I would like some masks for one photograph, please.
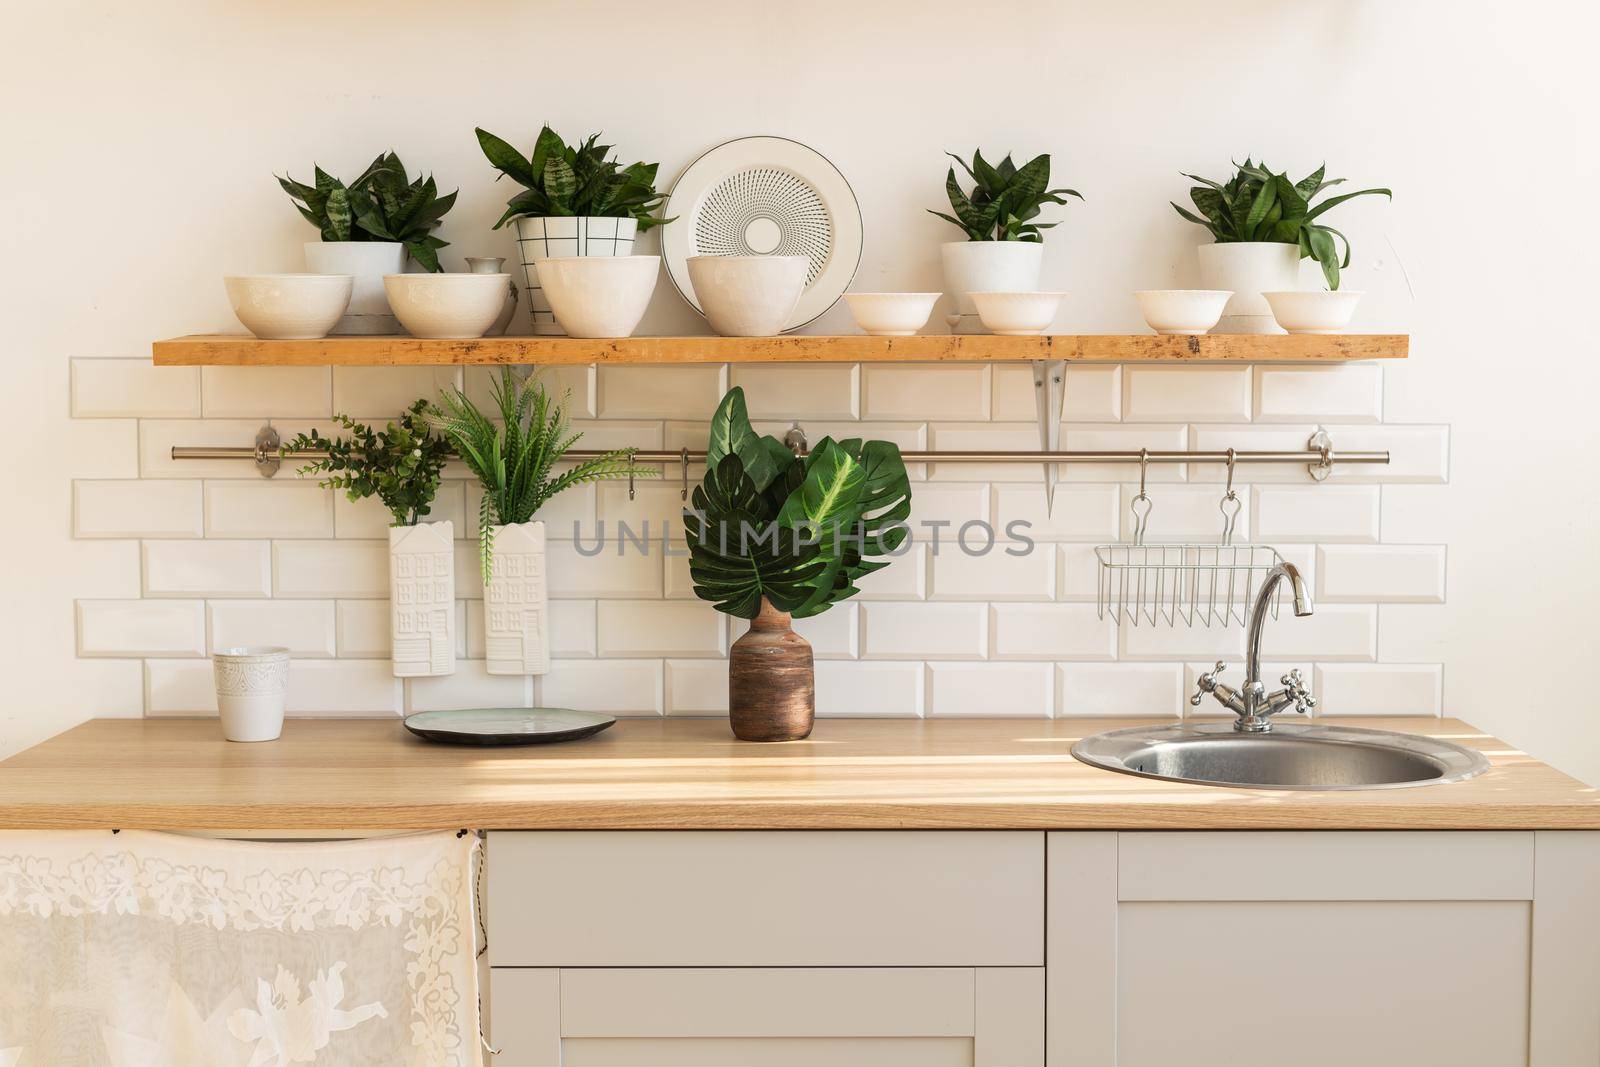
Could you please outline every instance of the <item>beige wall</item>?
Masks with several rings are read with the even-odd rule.
[[[1353,202],[1336,220],[1358,245],[1348,286],[1367,290],[1360,326],[1410,330],[1414,358],[1383,373],[1383,423],[1448,428],[1448,478],[1381,485],[1381,540],[1449,546],[1446,602],[1375,605],[1373,663],[1442,666],[1444,708],[1593,781],[1600,781],[1600,727],[1587,698],[1598,481],[1577,449],[1594,446],[1595,349],[1580,315],[1562,309],[1584,246],[1594,154],[1576,135],[1596,96],[1560,4],[1210,3],[960,5],[951,3],[763,5],[731,1],[670,4],[32,4],[9,15],[0,182],[9,213],[4,380],[12,402],[4,592],[11,689],[0,709],[0,754],[31,743],[91,714],[143,711],[147,670],[137,658],[76,659],[73,601],[140,596],[139,543],[128,539],[73,540],[72,481],[147,474],[127,452],[146,427],[117,418],[69,420],[68,359],[144,359],[151,337],[233,326],[217,279],[223,272],[294,269],[306,231],[270,178],[273,171],[352,170],[388,146],[463,193],[444,230],[448,266],[465,254],[509,254],[510,239],[487,231],[504,197],[470,136],[475,124],[527,142],[543,120],[572,135],[600,128],[632,158],[659,159],[668,175],[718,140],[758,131],[815,144],[853,181],[868,227],[857,289],[940,287],[935,245],[950,234],[922,208],[939,206],[944,148],[1053,152],[1057,179],[1085,191],[1047,245],[1046,282],[1075,294],[1058,327],[1083,331],[1137,329],[1131,288],[1193,282],[1196,233],[1165,206],[1187,189],[1178,169],[1219,175],[1232,155],[1262,154],[1299,173],[1322,162],[1358,183],[1393,185],[1398,200]],[[665,284],[643,328],[654,333],[702,328]],[[842,306],[813,328],[848,328]]]

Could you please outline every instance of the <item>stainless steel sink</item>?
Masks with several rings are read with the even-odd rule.
[[[1480,753],[1452,743],[1414,735],[1350,727],[1278,723],[1267,733],[1238,732],[1231,720],[1120,729],[1081,739],[1071,751],[1082,762],[1113,771],[1175,782],[1267,789],[1340,790],[1392,788],[1447,783],[1476,776],[1489,768],[1488,760]]]

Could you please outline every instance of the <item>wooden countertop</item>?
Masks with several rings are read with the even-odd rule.
[[[769,828],[1309,829],[1600,829],[1600,793],[1454,719],[1362,719],[1356,724],[1450,739],[1488,753],[1494,768],[1474,780],[1420,788],[1338,792],[1255,791],[1171,784],[1098,770],[1073,760],[1068,749],[1080,736],[1134,723],[1127,720],[820,720],[810,740],[776,746],[733,741],[724,719],[626,719],[593,739],[564,745],[490,749],[434,745],[414,738],[395,720],[292,720],[276,743],[234,744],[223,741],[215,720],[93,720],[0,763],[0,828],[121,828],[250,830],[475,828],[698,829]]]

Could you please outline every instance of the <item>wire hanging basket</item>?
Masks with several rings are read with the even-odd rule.
[[[1100,618],[1110,617],[1117,624],[1225,626],[1246,623],[1257,589],[1282,558],[1271,545],[1233,544],[1234,529],[1243,504],[1233,489],[1234,452],[1228,449],[1228,484],[1219,506],[1223,519],[1219,543],[1144,543],[1152,502],[1146,490],[1147,456],[1141,449],[1139,492],[1130,503],[1133,540],[1096,546],[1098,565],[1097,611]],[[1273,618],[1277,618],[1281,592],[1269,604]]]

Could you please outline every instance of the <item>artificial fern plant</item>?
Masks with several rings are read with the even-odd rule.
[[[498,378],[489,381],[495,412],[487,415],[459,389],[447,389],[428,413],[428,421],[451,441],[458,456],[478,478],[483,489],[479,512],[480,562],[485,583],[490,579],[494,526],[529,522],[546,502],[565,489],[594,481],[656,476],[656,469],[631,467],[632,448],[615,450],[577,462],[556,474],[555,466],[583,435],[570,430],[564,399],[553,400],[539,379],[519,380],[510,367],[502,367]]]
[[[1043,230],[1057,224],[1033,222],[1044,204],[1064,205],[1066,194],[1083,200],[1079,192],[1066,188],[1049,189],[1050,156],[1042,153],[1018,169],[1009,154],[998,164],[992,165],[983,158],[980,151],[975,151],[971,165],[952,153],[946,153],[961,166],[973,183],[971,194],[962,191],[953,166],[947,173],[946,190],[954,215],[930,209],[931,213],[961,228],[971,241],[1014,241],[1041,242]]]
[[[775,608],[800,618],[815,615],[858,592],[856,581],[888,564],[909,535],[910,484],[898,447],[891,442],[825,438],[804,457],[797,456],[774,437],[757,434],[750,425],[742,390],[736,387],[725,396],[712,421],[704,482],[693,491],[692,508],[684,513],[694,592],[725,613],[750,620],[758,615],[764,597]]]
[[[613,146],[597,144],[598,133],[576,146],[570,146],[548,126],[542,128],[530,156],[525,157],[512,144],[481,128],[475,130],[481,149],[494,167],[524,187],[524,191],[511,198],[495,229],[516,217],[574,216],[635,218],[640,233],[670,221],[651,214],[665,198],[653,188],[659,164],[636,162],[624,167],[609,157]]]
[[[431,233],[456,201],[457,191],[440,197],[433,176],[409,178],[402,160],[392,151],[379,156],[348,186],[315,165],[313,185],[307,185],[286,176],[277,179],[302,216],[318,229],[322,241],[376,241],[403,243],[412,259],[429,272],[442,271],[436,252],[448,244]]]
[[[1330,291],[1339,289],[1341,269],[1349,267],[1351,246],[1345,234],[1316,220],[1331,208],[1354,198],[1367,195],[1393,196],[1388,188],[1371,188],[1335,196],[1313,205],[1312,200],[1329,187],[1343,183],[1345,179],[1325,180],[1325,165],[1298,182],[1291,182],[1285,173],[1274,173],[1264,164],[1247,159],[1225,185],[1190,173],[1183,175],[1201,184],[1190,189],[1190,198],[1203,218],[1176,204],[1171,204],[1182,218],[1207,228],[1217,243],[1266,242],[1298,245],[1301,257],[1318,261]],[[1343,242],[1343,255],[1339,253],[1338,242]]]
[[[387,508],[397,526],[415,525],[428,515],[438,489],[443,466],[452,453],[449,441],[433,434],[425,416],[429,401],[419,398],[396,420],[378,431],[341,413],[334,420],[350,434],[329,438],[314,430],[301,433],[279,450],[282,456],[311,451],[327,453],[298,469],[299,475],[327,474],[318,484],[323,488],[343,490],[352,502],[376,495]]]

